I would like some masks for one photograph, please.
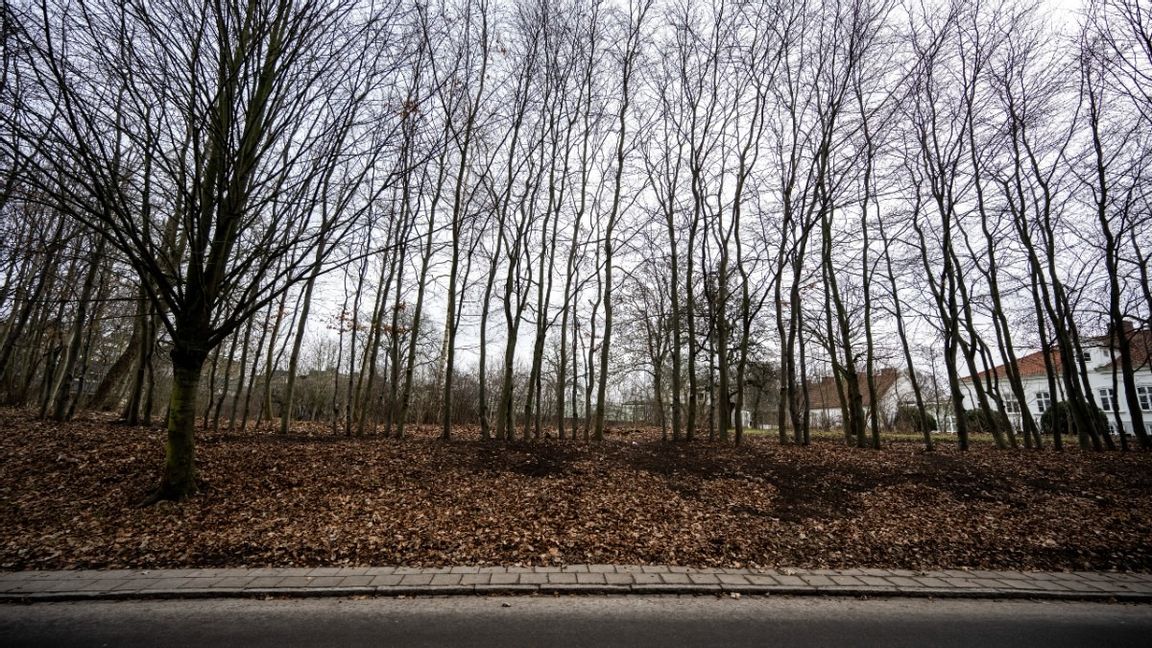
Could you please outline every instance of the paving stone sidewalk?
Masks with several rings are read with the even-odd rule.
[[[447,567],[443,568],[365,567],[154,570],[99,570],[0,572],[0,601],[46,601],[159,598],[460,595],[485,594],[697,594],[881,596],[1109,600],[1152,603],[1152,574],[1097,572],[1028,572],[967,570],[923,571],[871,569],[819,570],[781,569],[704,569],[670,566],[569,565],[561,567]]]

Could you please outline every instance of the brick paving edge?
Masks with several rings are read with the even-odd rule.
[[[882,598],[1013,599],[1100,602],[1152,603],[1152,594],[1136,592],[1096,591],[1061,591],[967,588],[910,588],[867,586],[837,586],[833,587],[702,584],[643,584],[619,585],[562,583],[558,584],[516,584],[377,586],[264,588],[177,588],[165,590],[73,591],[22,593],[0,593],[0,603],[74,602],[144,600],[210,599],[283,599],[331,597],[371,597],[388,598],[430,596],[515,595],[729,595]]]

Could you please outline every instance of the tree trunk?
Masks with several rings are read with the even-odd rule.
[[[75,321],[70,337],[62,366],[52,390],[53,406],[52,419],[59,421],[69,420],[72,402],[72,390],[76,377],[76,369],[79,363],[85,328],[89,325],[88,318],[88,310],[96,284],[97,276],[103,263],[104,238],[100,238],[84,280],[77,306]]]
[[[197,492],[196,480],[194,435],[200,377],[203,365],[207,357],[207,351],[197,348],[188,349],[184,343],[177,342],[171,353],[173,377],[169,409],[165,461],[161,481],[157,489],[142,505],[148,505],[164,500],[183,500]]]
[[[137,341],[139,345],[129,397],[122,418],[127,425],[137,425],[140,421],[140,410],[141,404],[144,399],[143,394],[148,368],[152,360],[155,344],[155,332],[153,314],[153,307],[141,288],[137,301],[137,307],[136,318],[141,332]]]
[[[219,426],[223,405],[228,396],[233,368],[235,352],[239,338],[238,332],[234,332],[231,336],[231,340],[226,358],[222,388],[216,402],[212,419],[212,427],[213,431],[219,431]]]
[[[885,231],[882,219],[878,219],[879,231],[883,245],[886,272],[892,294],[894,313],[900,345],[910,381],[912,386],[918,414],[919,423],[924,439],[925,449],[930,452],[934,450],[934,445],[928,420],[928,416],[911,351],[904,322],[903,310],[891,258],[891,242]],[[933,406],[938,410],[938,402]]]
[[[279,434],[287,434],[292,422],[293,402],[297,371],[310,308],[313,289],[320,270],[320,261],[323,257],[324,246],[322,241],[317,250],[317,256],[310,274],[306,282],[291,353],[286,378],[286,383],[283,400],[281,407],[281,416],[279,428]],[[337,375],[340,367],[337,366]]]
[[[262,395],[257,426],[264,420],[271,422],[274,415],[272,400],[272,384],[277,358],[275,351],[280,329],[286,310],[286,303],[289,291],[285,290],[281,297],[272,329],[265,361],[264,374],[264,381],[262,387]]]
[[[356,433],[360,436],[365,435],[368,416],[373,416],[373,430],[375,430],[375,413],[371,406],[378,372],[379,354],[385,327],[384,323],[386,303],[391,290],[392,283],[399,261],[404,252],[403,243],[399,243],[395,254],[385,255],[382,259],[376,294],[366,342],[366,346],[355,388],[359,405],[356,415]],[[400,303],[400,288],[398,284],[396,300],[392,308],[391,324],[392,328],[389,338],[389,372],[392,373],[394,358],[391,352],[397,343],[397,308]],[[391,419],[386,426],[386,436],[391,430]],[[395,238],[400,239],[402,235],[397,231]],[[357,291],[363,290],[363,286],[358,286]]]
[[[223,350],[223,345],[218,345],[212,355],[212,359],[210,364],[209,379],[205,408],[202,417],[202,422],[201,427],[205,429],[209,428],[209,422],[211,414],[216,398],[215,399],[220,356]]]
[[[136,359],[139,349],[139,330],[138,325],[134,325],[132,333],[125,348],[102,378],[89,402],[88,406],[98,410],[109,410],[116,407],[123,392],[126,378]]]
[[[239,368],[238,382],[232,398],[229,416],[229,430],[234,430],[236,426],[238,416],[241,410],[241,398],[245,391],[248,363],[248,355],[251,344],[251,335],[255,317],[249,319],[245,326],[245,333],[242,341],[241,356],[238,364]]]

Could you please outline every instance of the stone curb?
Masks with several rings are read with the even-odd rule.
[[[0,603],[217,598],[397,597],[495,595],[762,595],[882,598],[907,597],[923,598],[1016,599],[1152,603],[1152,574],[1095,573],[964,572],[909,572],[905,570],[791,570],[703,569],[662,566],[573,565],[557,568],[528,567],[380,568],[326,568],[74,571],[56,572],[0,572]],[[383,584],[367,584],[374,579],[383,579]]]
[[[616,595],[742,595],[877,598],[1003,599],[1136,603],[1152,603],[1152,594],[1125,592],[1056,592],[1039,590],[907,589],[871,587],[859,588],[742,587],[726,588],[711,586],[659,585],[614,586],[563,584],[559,585],[505,585],[398,587],[353,587],[279,588],[257,589],[234,588],[121,591],[12,593],[0,594],[0,603],[76,602],[144,600],[211,599],[240,599],[362,597],[396,598],[425,596],[516,595],[582,595],[593,596]]]

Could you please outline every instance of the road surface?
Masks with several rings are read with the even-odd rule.
[[[0,605],[0,646],[196,646],[227,645],[284,648],[288,646],[488,646],[506,648],[521,646],[591,647],[616,646],[934,646],[1021,647],[1152,646],[1152,606],[1132,604],[968,600],[804,598],[749,596],[736,599],[711,596],[651,597],[534,597],[481,597],[254,600],[243,599],[17,604]]]

